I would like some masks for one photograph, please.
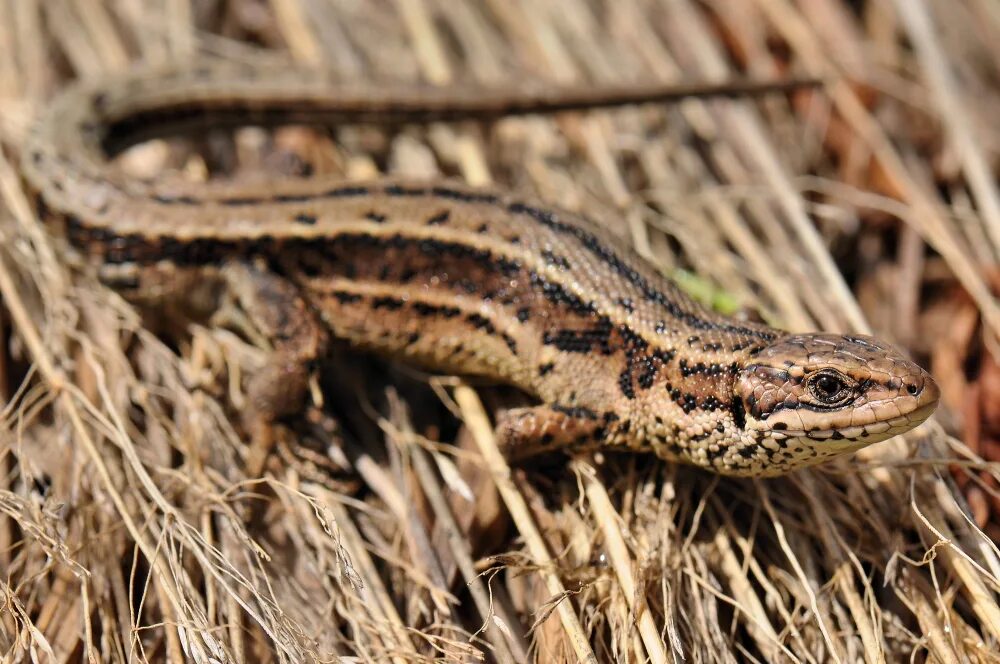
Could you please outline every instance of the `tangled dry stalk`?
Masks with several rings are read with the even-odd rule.
[[[1000,212],[996,184],[1000,12],[990,0],[873,0],[848,6],[836,0],[534,0],[530,2],[214,0],[0,0],[0,194],[0,309],[2,417],[0,458],[0,649],[6,661],[373,661],[803,661],[1000,661],[1000,552],[981,528],[996,534],[999,468],[947,433],[966,431],[980,415],[963,407],[970,395],[999,397],[967,367],[997,355]],[[726,480],[638,456],[605,455],[510,469],[495,448],[489,414],[518,397],[494,386],[471,386],[341,351],[318,393],[325,400],[281,446],[262,480],[242,474],[246,451],[233,417],[243,402],[239,377],[260,364],[263,350],[234,307],[204,321],[134,308],[103,287],[41,226],[17,174],[17,147],[32,116],[67,78],[121,70],[134,61],[262,57],[262,47],[355,78],[511,85],[524,78],[552,81],[709,80],[738,74],[822,76],[824,88],[760,101],[688,101],[676,106],[505,120],[493,126],[431,126],[392,133],[346,126],[331,134],[300,128],[152,143],[126,156],[123,168],[200,178],[223,162],[236,178],[309,166],[362,179],[384,170],[421,176],[439,173],[526,190],[565,207],[586,209],[676,275],[681,266],[710,279],[728,297],[791,329],[876,329],[908,346],[942,376],[946,405],[933,423],[849,460],[772,481]]]

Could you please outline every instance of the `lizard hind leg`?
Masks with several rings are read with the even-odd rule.
[[[584,408],[553,405],[542,405],[533,407],[517,408],[505,412],[498,420],[496,434],[501,451],[509,461],[518,461],[539,454],[558,450],[579,451],[597,448],[605,443],[611,424],[617,419],[611,414],[598,414]]]
[[[274,440],[276,420],[300,412],[304,405],[312,372],[317,361],[325,354],[328,344],[328,335],[326,329],[307,305],[297,287],[287,280],[261,266],[238,262],[224,265],[223,276],[230,290],[260,333],[271,342],[272,352],[265,365],[251,376],[247,389],[248,404],[242,418],[251,435],[251,446],[247,462],[247,472],[252,477],[261,474]]]

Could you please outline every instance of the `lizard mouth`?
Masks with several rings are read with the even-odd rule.
[[[857,426],[829,429],[796,430],[792,429],[772,430],[771,437],[780,440],[791,438],[797,438],[834,443],[841,443],[847,446],[866,445],[881,441],[910,430],[922,423],[934,412],[938,401],[935,399],[919,406],[915,409],[890,420],[883,420]]]

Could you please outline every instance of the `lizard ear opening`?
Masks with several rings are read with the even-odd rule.
[[[760,399],[769,393],[773,393],[771,382],[772,377],[768,368],[756,364],[743,367],[737,374],[733,386],[732,410],[734,419],[739,425],[741,429],[745,429],[748,417],[759,418]]]
[[[733,416],[734,422],[740,430],[745,430],[746,426],[746,411],[743,400],[739,395],[735,395],[731,400],[730,409]]]

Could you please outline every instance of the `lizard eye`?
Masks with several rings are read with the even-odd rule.
[[[850,380],[838,372],[827,370],[815,374],[808,379],[807,387],[811,395],[822,404],[828,406],[837,406],[845,402],[852,394]]]

